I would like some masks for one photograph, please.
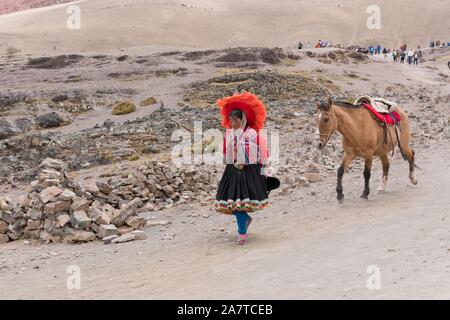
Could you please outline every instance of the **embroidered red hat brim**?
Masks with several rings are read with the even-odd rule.
[[[220,109],[222,117],[222,126],[226,128],[231,128],[229,114],[232,110],[237,109],[241,110],[245,114],[247,121],[248,126],[249,126],[256,130],[260,130],[264,127],[264,123],[266,116],[266,110],[264,104],[259,100],[257,96],[253,94],[248,92],[236,94],[232,95],[234,96],[227,97],[217,100],[217,104]]]

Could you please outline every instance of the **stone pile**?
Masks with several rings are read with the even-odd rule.
[[[83,242],[101,239],[106,243],[123,242],[146,238],[145,232],[141,231],[146,225],[146,220],[137,214],[142,211],[160,210],[188,200],[199,200],[205,202],[211,200],[211,192],[215,190],[215,174],[213,170],[209,173],[202,172],[195,168],[178,169],[170,165],[153,161],[149,161],[128,173],[97,180],[94,185],[83,186],[72,181],[66,174],[67,164],[62,161],[48,158],[43,161],[38,179],[31,183],[29,193],[18,204],[5,197],[0,198],[0,243],[23,238],[41,240],[45,242]]]
[[[148,211],[155,211],[170,207],[177,203],[182,203],[188,201],[199,201],[205,203],[210,200],[217,187],[216,182],[216,172],[215,168],[191,167],[184,167],[178,168],[172,165],[155,161],[146,161],[145,163],[130,171],[121,175],[114,176],[109,178],[105,181],[98,180],[95,185],[88,188],[91,194],[111,205],[116,206],[122,202],[127,202],[140,197],[144,205],[143,210]]]

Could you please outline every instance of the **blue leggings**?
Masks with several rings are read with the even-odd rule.
[[[238,228],[238,233],[241,234],[246,234],[247,232],[247,224],[250,218],[250,217],[247,212],[243,211],[233,211],[233,213],[236,217]]]

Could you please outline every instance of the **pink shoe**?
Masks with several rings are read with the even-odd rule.
[[[240,234],[238,239],[237,241],[237,245],[244,245],[247,241],[247,234]]]

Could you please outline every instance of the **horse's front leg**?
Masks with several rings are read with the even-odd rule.
[[[364,174],[365,185],[363,193],[360,198],[367,199],[370,192],[369,184],[371,175],[371,169],[372,165],[373,155],[366,155],[365,158],[365,166],[363,176]]]
[[[337,200],[341,203],[343,203],[344,196],[343,192],[342,179],[345,171],[347,171],[350,164],[354,157],[344,152],[344,157],[340,167],[338,168],[337,175],[337,185],[336,189],[337,193]]]

